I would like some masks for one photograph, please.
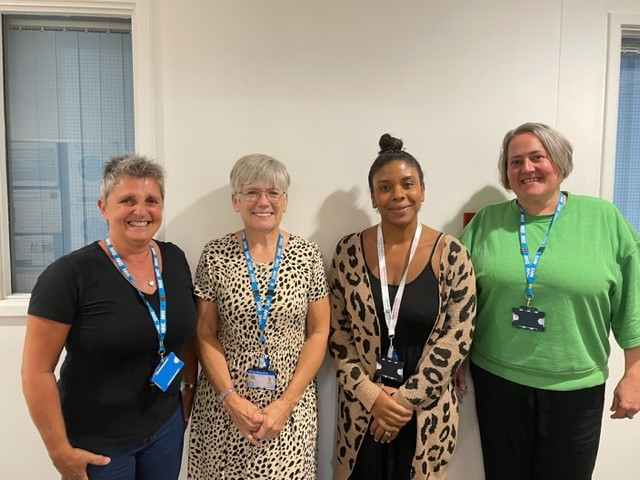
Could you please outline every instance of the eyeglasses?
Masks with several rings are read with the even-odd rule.
[[[247,202],[255,202],[261,197],[264,192],[269,202],[276,202],[280,201],[286,193],[276,189],[263,190],[251,189],[241,192],[239,192]]]

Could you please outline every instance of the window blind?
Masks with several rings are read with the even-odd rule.
[[[8,179],[12,293],[28,293],[43,269],[56,258],[104,236],[106,230],[96,204],[102,165],[110,156],[134,150],[133,90],[130,21],[121,19],[50,17],[3,15],[6,138]]]

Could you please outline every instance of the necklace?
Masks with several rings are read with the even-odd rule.
[[[155,285],[155,281],[153,280],[149,280],[148,279],[147,284],[149,287],[153,287]]]

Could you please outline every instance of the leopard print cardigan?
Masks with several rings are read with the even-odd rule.
[[[458,416],[458,407],[452,379],[469,352],[475,321],[476,300],[475,279],[470,258],[464,246],[452,236],[445,235],[443,251],[439,263],[439,311],[435,325],[425,345],[416,371],[399,389],[396,400],[403,405],[415,411],[417,416],[417,439],[411,478],[435,480],[445,478],[445,469],[451,458],[456,444]],[[338,381],[337,443],[333,479],[340,480],[348,478],[355,464],[358,451],[371,419],[370,411],[383,385],[373,382],[376,356],[380,354],[380,330],[361,245],[361,233],[354,233],[345,237],[338,243],[329,272],[331,296],[331,324],[329,348]]]

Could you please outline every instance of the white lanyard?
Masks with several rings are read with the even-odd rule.
[[[422,230],[422,225],[418,222],[414,236],[410,248],[409,258],[397,291],[392,308],[391,309],[388,287],[384,247],[384,242],[380,223],[377,229],[377,243],[379,270],[382,297],[385,320],[388,328],[388,335],[390,343],[389,349],[387,355],[388,358],[396,358],[393,346],[393,340],[395,333],[395,328],[397,323],[400,305],[402,298],[408,272],[409,266],[417,248]]]

